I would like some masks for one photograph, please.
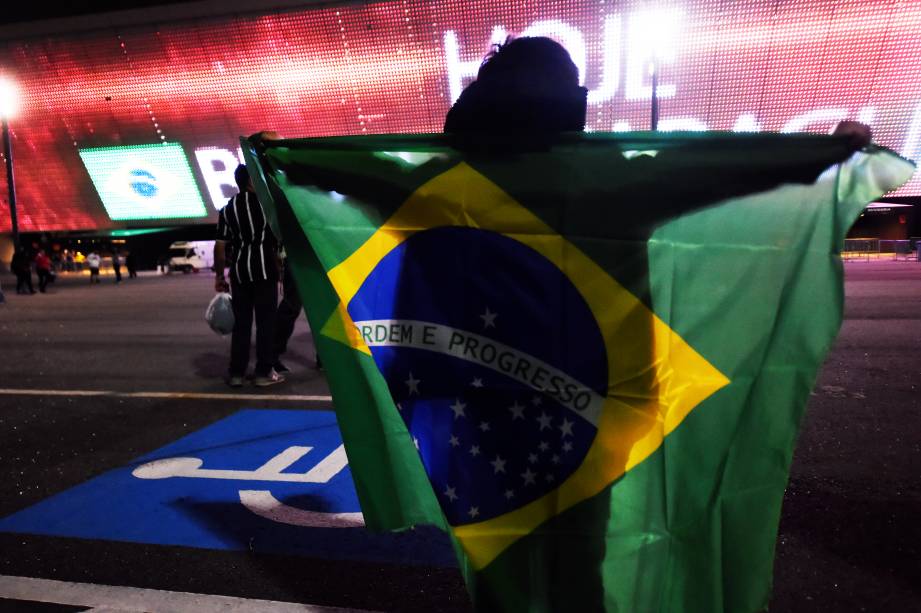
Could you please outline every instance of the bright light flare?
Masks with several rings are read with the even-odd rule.
[[[631,14],[628,21],[628,47],[625,82],[625,96],[627,100],[634,101],[651,99],[651,87],[646,84],[646,78],[652,76],[661,69],[664,64],[671,64],[676,60],[678,43],[682,33],[684,14],[682,8],[643,10]],[[674,97],[676,93],[675,83],[664,83],[658,82],[657,97],[661,99]]]
[[[653,61],[658,63],[671,62],[675,59],[678,39],[681,34],[681,28],[683,23],[684,13],[682,9],[659,9],[642,11],[632,14],[630,24],[632,46]]]
[[[0,118],[7,119],[12,119],[18,114],[20,106],[20,91],[18,86],[15,81],[8,77],[0,75]]]

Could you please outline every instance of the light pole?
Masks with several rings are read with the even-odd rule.
[[[651,73],[651,131],[657,131],[658,127],[659,112],[658,95],[658,58],[654,57],[650,67]]]
[[[18,227],[12,151],[12,145],[9,127],[9,120],[18,112],[18,87],[12,80],[6,77],[0,76],[0,122],[2,122],[2,132],[6,165],[11,226],[14,248],[18,251],[20,245]]]
[[[660,84],[660,72],[664,66],[674,61],[680,25],[683,17],[683,10],[662,8],[639,12],[632,18],[631,27],[632,31],[631,38],[636,48],[636,52],[644,61],[648,61],[648,75],[651,81],[650,94],[651,105],[650,110],[650,130],[657,131],[659,123],[661,106],[660,98],[667,98],[675,95],[675,84]]]

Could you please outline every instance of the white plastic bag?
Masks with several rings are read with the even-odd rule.
[[[206,310],[205,318],[210,328],[220,335],[225,335],[229,334],[233,331],[234,323],[234,318],[231,294],[224,292],[215,295],[209,304]]]

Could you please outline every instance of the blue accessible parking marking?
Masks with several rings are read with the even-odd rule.
[[[436,528],[422,527],[396,534],[366,531],[333,412],[325,411],[281,410],[244,410],[136,460],[132,465],[116,469],[0,520],[0,531],[230,550],[240,550],[319,557],[448,566],[456,564],[448,538]]]

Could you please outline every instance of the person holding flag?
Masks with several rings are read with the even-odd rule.
[[[321,352],[364,516],[369,528],[398,529],[426,522],[443,527],[453,542],[476,609],[487,611],[756,611],[769,601],[774,544],[796,431],[820,363],[841,322],[841,242],[865,204],[909,179],[914,166],[890,152],[869,147],[866,127],[844,123],[834,136],[758,134],[582,134],[586,97],[565,49],[549,39],[522,39],[503,44],[484,64],[446,118],[447,135],[244,141],[244,152],[269,215],[282,233],[299,287],[311,292],[307,315]]]

